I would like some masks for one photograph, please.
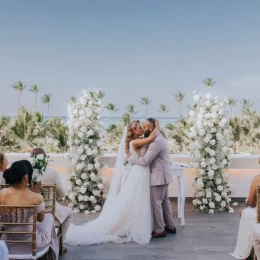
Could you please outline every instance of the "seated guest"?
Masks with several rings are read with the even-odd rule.
[[[57,237],[54,226],[54,220],[52,214],[45,214],[45,205],[42,196],[28,189],[28,186],[31,185],[31,182],[33,170],[31,165],[29,162],[25,163],[24,161],[18,161],[13,163],[9,169],[5,170],[3,176],[6,182],[11,187],[0,190],[0,205],[37,205],[37,222],[36,245],[37,251],[41,251],[47,246],[49,245],[51,250],[51,259],[54,260],[58,259],[59,247]],[[31,248],[26,246],[26,244],[22,246],[14,243],[8,244],[8,249],[10,254],[25,253],[30,253]],[[33,226],[31,225],[19,227],[23,229],[24,232],[32,232]],[[29,234],[20,234],[18,240],[23,240],[30,239]],[[13,238],[11,234],[3,234],[1,239],[6,240],[12,240]],[[8,231],[13,230],[13,226],[7,225],[3,227]],[[32,222],[33,215],[33,211],[30,217]],[[37,190],[40,192],[40,189]],[[14,239],[17,240],[17,237]]]
[[[56,185],[57,198],[60,199],[64,198],[66,194],[64,186],[62,183],[60,176],[58,172],[52,169],[47,168],[45,172],[43,173],[42,182],[43,185]],[[63,206],[60,203],[56,203],[56,209],[55,216],[60,223],[63,223],[63,231],[64,235],[63,240],[65,239],[67,231],[72,220],[72,216],[73,212],[71,208]],[[46,156],[46,155],[45,151],[41,148],[34,148],[31,152],[31,156],[36,156],[40,154]],[[64,254],[67,250],[67,248],[62,248]]]
[[[7,158],[4,153],[0,152],[0,185],[3,184],[5,184],[5,181],[3,177],[3,172],[7,169],[8,165],[8,161]]]
[[[257,259],[260,259],[260,224],[258,223],[254,223],[252,226],[252,242],[255,252]]]
[[[247,198],[247,203],[248,207],[242,211],[241,216],[238,234],[237,242],[236,247],[233,253],[229,254],[231,255],[237,259],[247,259],[249,256],[252,250],[252,224],[255,223],[257,214],[256,211],[256,187],[260,185],[260,175],[256,175],[252,180],[248,199]]]

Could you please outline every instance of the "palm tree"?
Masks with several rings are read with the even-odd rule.
[[[140,103],[145,106],[145,118],[147,115],[147,110],[149,105],[150,105],[153,100],[151,99],[148,98],[150,97],[142,97]]]
[[[51,99],[52,94],[46,94],[44,95],[43,95],[41,99],[42,103],[49,105],[48,106],[48,118],[49,116],[49,111]]]
[[[236,104],[237,100],[236,100],[232,98],[228,99],[228,104],[230,108],[231,116],[232,119],[232,111]]]
[[[109,112],[110,110],[110,122],[111,120],[111,119],[114,113],[120,110],[116,108],[116,104],[110,103],[108,103],[106,107],[105,105],[105,110],[106,108]]]
[[[169,110],[165,104],[161,104],[160,107],[160,109],[156,111],[163,113],[163,128],[165,124],[165,117],[166,113],[168,113],[170,109]]]
[[[31,86],[29,90],[31,92],[35,93],[35,104],[34,111],[36,111],[37,101],[37,96],[39,92],[39,88],[38,88],[37,84],[35,84]]]
[[[231,139],[233,143],[233,151],[236,155],[238,150],[239,144],[241,140],[243,129],[241,119],[239,117],[235,117],[230,119],[231,135]]]
[[[17,113],[17,115],[20,107],[20,103],[21,95],[23,91],[27,86],[22,83],[21,81],[17,81],[12,87],[14,89],[18,91],[19,91],[18,106]]]
[[[249,111],[250,113],[250,109],[254,104],[255,103],[251,103],[250,100],[246,99],[242,99],[240,102],[242,106],[242,113],[243,115],[248,114]]]
[[[136,111],[135,109],[135,105],[129,104],[131,105],[129,105],[126,107],[127,111],[128,115],[129,113],[130,119],[131,120],[133,116],[133,115],[138,113],[139,111],[140,110]]]
[[[181,115],[181,110],[182,102],[185,96],[185,94],[181,92],[178,92],[178,93],[174,95],[175,101],[179,102],[180,108],[180,117]]]
[[[210,88],[214,86],[217,82],[215,81],[214,80],[212,77],[209,77],[205,79],[205,81],[204,79],[202,83],[208,88]]]

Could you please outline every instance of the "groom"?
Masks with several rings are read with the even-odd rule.
[[[144,166],[150,165],[151,173],[151,202],[153,214],[154,227],[154,231],[152,234],[152,238],[166,237],[166,232],[176,234],[176,229],[173,222],[172,213],[171,203],[168,196],[168,186],[172,179],[172,175],[169,160],[169,150],[167,141],[160,132],[156,138],[149,146],[145,155],[139,156],[130,155],[129,161],[133,164]],[[152,118],[150,118],[145,121],[143,128],[145,137],[148,137],[155,128],[155,120]]]

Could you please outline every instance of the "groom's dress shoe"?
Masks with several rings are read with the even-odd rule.
[[[165,227],[165,230],[167,233],[176,234],[176,228],[175,227],[171,228]]]
[[[152,234],[152,238],[165,238],[166,236],[166,232],[164,231],[160,233],[153,232]]]

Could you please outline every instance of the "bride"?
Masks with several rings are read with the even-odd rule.
[[[133,154],[142,155],[146,152],[146,146],[156,138],[158,131],[158,123],[156,123],[156,127],[149,137],[145,138],[140,138],[144,133],[139,121],[132,121],[125,127],[122,139],[120,144],[117,158],[108,196],[101,212],[98,218],[82,225],[71,224],[67,233],[66,239],[66,243],[76,246],[79,245],[89,245],[110,242],[120,243],[134,241],[139,244],[148,244],[151,238],[152,228],[152,217],[150,201],[150,167],[134,165],[129,176],[123,185],[121,180],[125,159],[125,152]]]

